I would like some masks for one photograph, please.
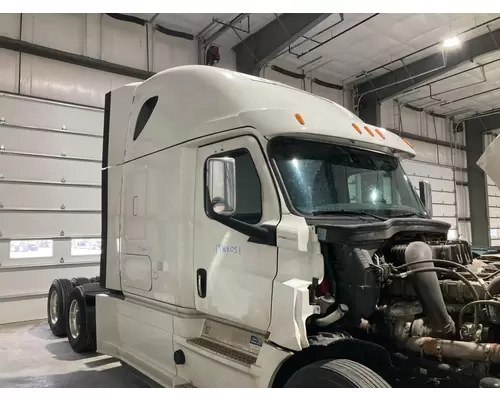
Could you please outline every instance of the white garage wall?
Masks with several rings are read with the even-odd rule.
[[[262,77],[271,80],[277,81],[298,89],[304,90],[333,101],[340,105],[352,110],[351,103],[351,90],[346,90],[343,91],[325,87],[312,82],[310,76],[308,76],[304,79],[299,79],[285,75],[272,69],[269,65],[262,70]],[[312,76],[327,82],[329,81],[327,77]]]
[[[489,218],[490,240],[490,245],[495,246],[500,246],[500,191],[491,179],[487,176],[488,214]],[[490,145],[497,136],[499,134],[485,134],[484,137],[484,148]]]
[[[22,14],[22,33],[20,37],[20,14],[0,14],[0,34],[40,45],[95,58],[130,67],[147,70],[148,56],[146,49],[146,28],[132,23],[116,20],[106,15],[92,14]],[[23,54],[19,68],[19,53],[7,50],[0,49],[0,90],[89,105],[102,107],[104,103],[104,95],[110,90],[138,80],[132,78]],[[149,56],[150,70],[157,72],[173,66],[197,63],[197,42],[165,35],[156,31],[149,36],[150,47]]]
[[[137,79],[19,53],[0,49],[0,167],[0,324],[46,318],[46,294],[53,278],[89,277],[98,275],[99,255],[100,251],[95,240],[100,237],[100,192],[104,96],[107,92]],[[20,14],[0,14],[0,34],[45,46],[145,70],[148,65],[146,46],[146,28],[97,14],[82,15],[62,14],[22,14],[22,35],[20,37]],[[149,33],[149,64],[154,72],[174,66],[197,63],[197,42],[168,36],[159,32]],[[225,66],[231,67],[235,60],[225,56]],[[48,241],[42,248],[40,239]],[[28,96],[52,100],[34,99]],[[32,245],[36,239],[38,246]]]
[[[74,241],[80,239],[91,239],[97,244],[100,236],[100,186],[103,116],[101,109],[65,105],[49,101],[32,99],[16,95],[0,94],[0,201],[0,323],[14,322],[45,317],[46,291],[55,277],[98,276],[99,250],[79,249],[74,246]],[[41,240],[46,241],[47,246],[42,245]]]
[[[418,188],[418,181],[427,180],[432,186],[433,209],[434,219],[446,221],[451,225],[449,239],[457,238],[457,215],[458,217],[458,232],[461,239],[471,242],[471,230],[470,221],[465,220],[470,218],[470,210],[466,172],[457,170],[454,177],[453,166],[466,169],[467,164],[465,151],[444,146],[411,139],[410,142],[417,154],[413,160],[403,162],[403,167],[416,188]],[[465,133],[458,133],[456,139],[452,135],[450,124],[443,118],[435,117],[423,112],[418,112],[402,107],[400,122],[399,107],[391,100],[386,100],[380,105],[381,126],[388,129],[400,129],[404,132],[449,143],[453,141],[461,145],[465,145]],[[455,189],[454,179],[458,182]]]

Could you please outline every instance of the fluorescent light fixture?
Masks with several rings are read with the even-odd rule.
[[[447,38],[443,43],[443,46],[446,48],[451,48],[458,47],[460,44],[458,37]]]

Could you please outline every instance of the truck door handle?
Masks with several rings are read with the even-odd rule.
[[[199,297],[204,298],[206,297],[206,291],[207,275],[207,271],[204,269],[198,269],[197,272],[197,288]]]

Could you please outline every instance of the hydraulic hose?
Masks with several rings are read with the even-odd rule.
[[[478,281],[486,290],[487,286],[483,279],[481,278],[469,268],[467,266],[451,261],[447,260],[435,259],[427,259],[425,260],[418,260],[403,264],[395,268],[398,270],[407,267],[422,263],[432,262],[432,263],[452,266],[456,268],[464,269],[464,270],[472,275],[476,281]],[[492,274],[484,279],[489,279],[494,275]],[[493,273],[496,274],[500,273],[500,270]]]
[[[463,324],[463,317],[466,309],[470,306],[484,304],[490,305],[494,305],[498,307],[500,307],[500,301],[494,300],[478,300],[470,302],[463,307],[462,308],[459,315],[459,326],[461,327]]]
[[[488,280],[497,276],[500,274],[500,269],[498,269],[498,270],[488,275],[483,279]]]

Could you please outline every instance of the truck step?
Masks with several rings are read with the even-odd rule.
[[[229,347],[225,345],[212,340],[204,338],[197,338],[188,340],[188,343],[204,349],[213,353],[217,355],[246,366],[250,366],[256,363],[257,359],[256,357],[245,353],[235,349]]]

